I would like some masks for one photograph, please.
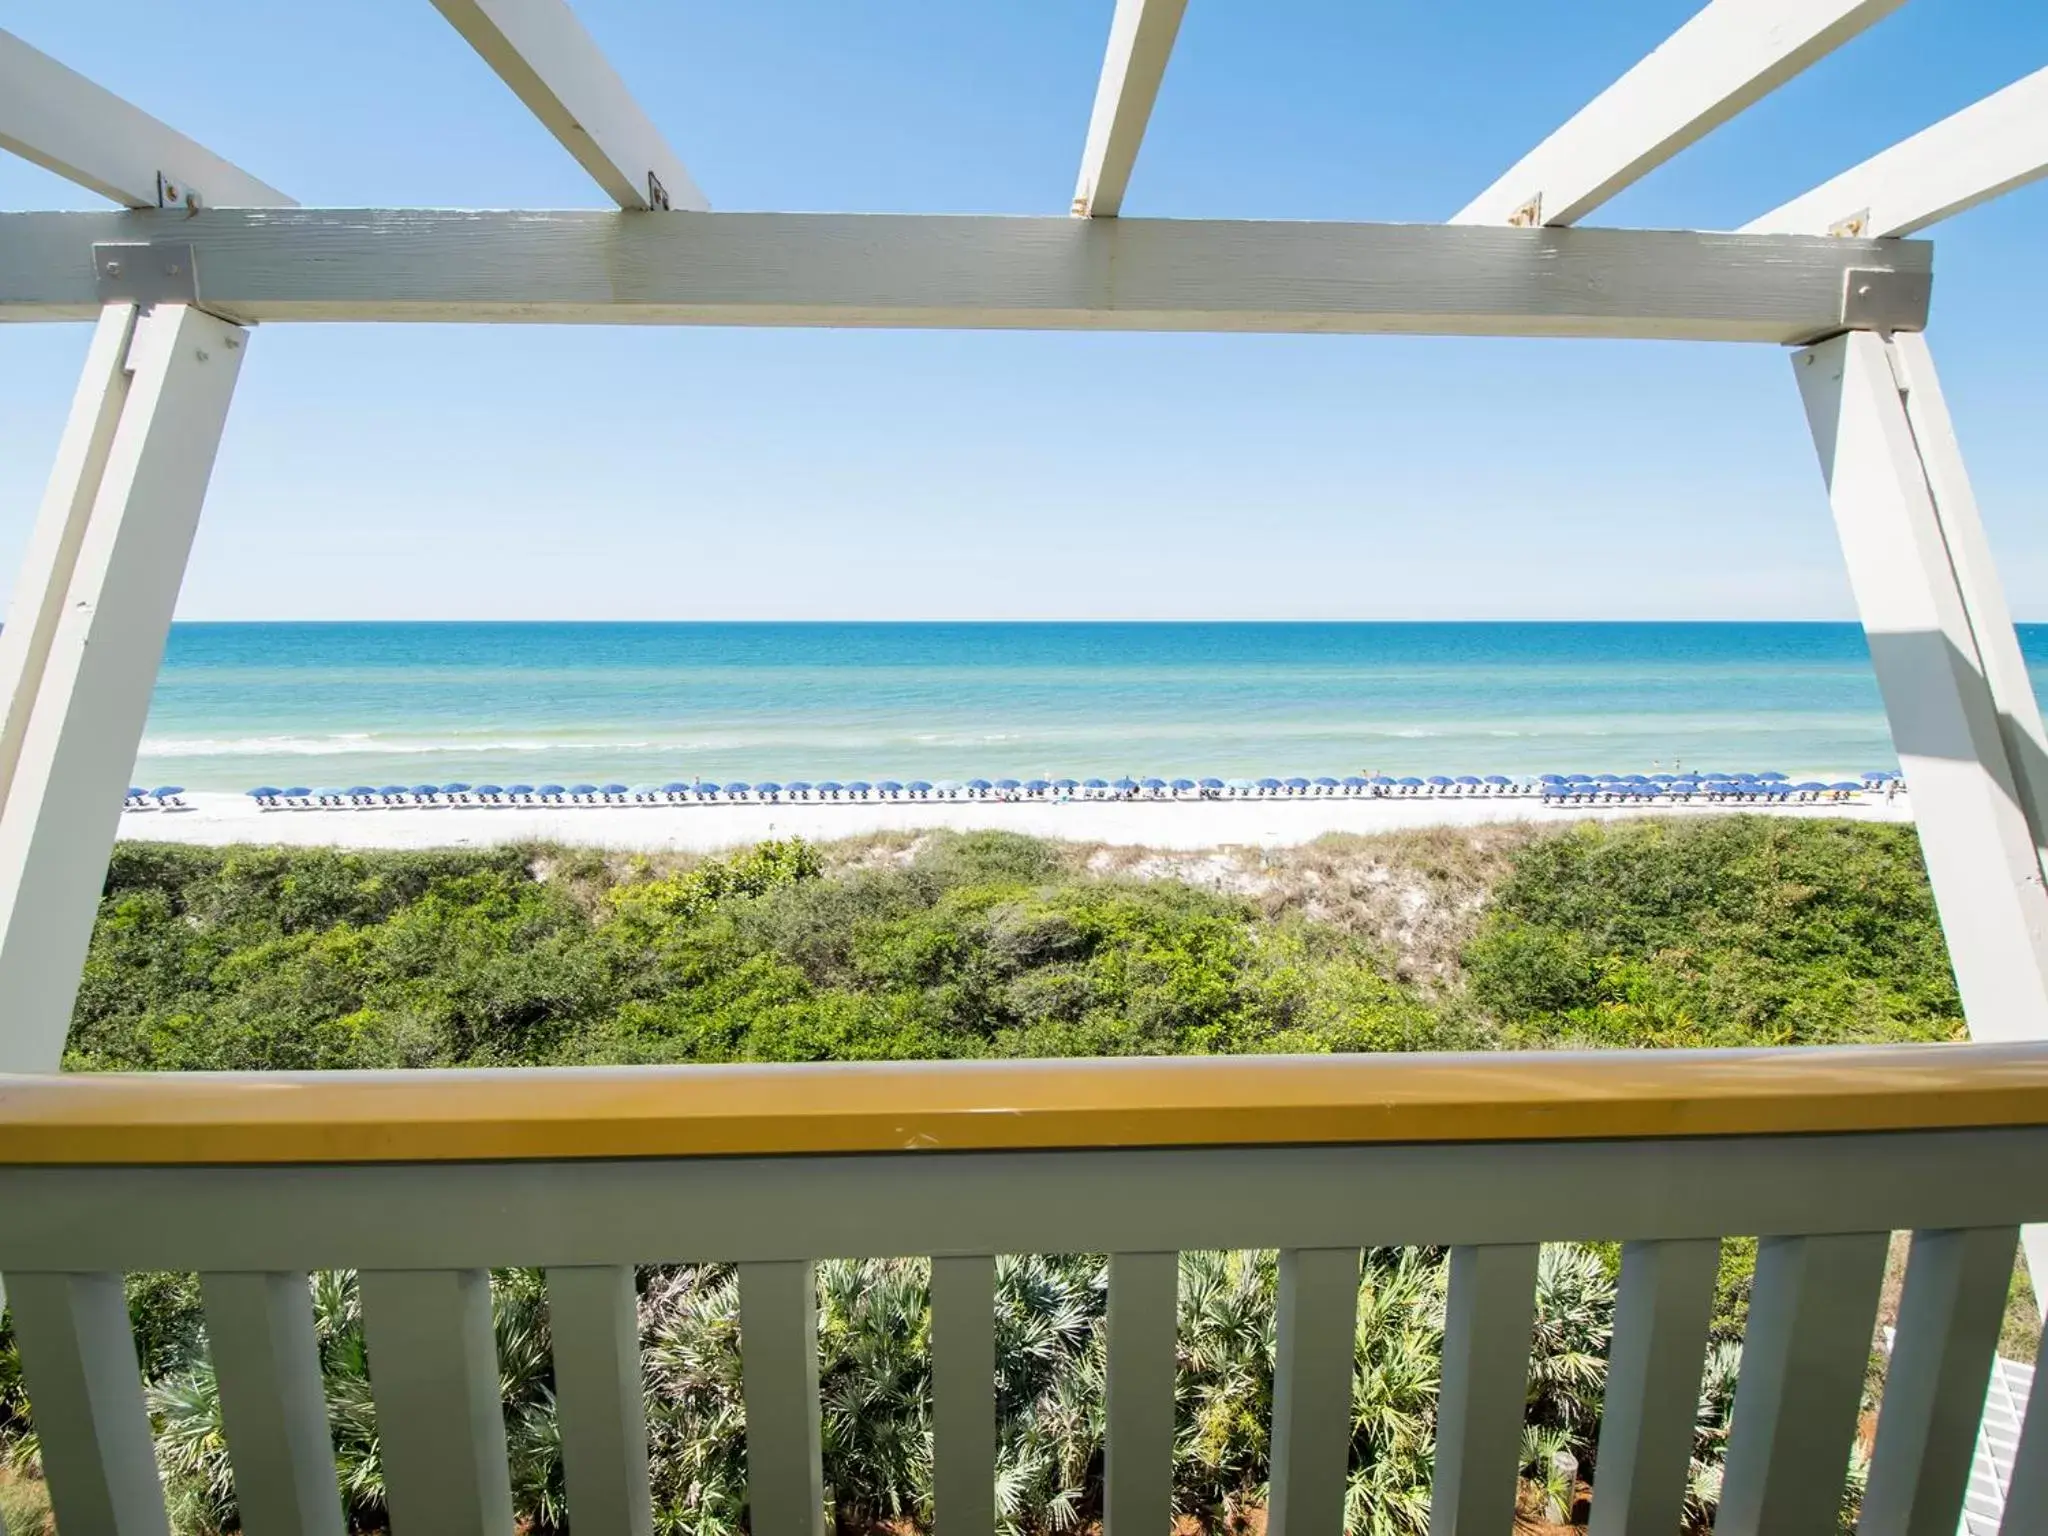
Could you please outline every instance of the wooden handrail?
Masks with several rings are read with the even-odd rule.
[[[334,1164],[938,1151],[1605,1139],[1955,1129],[2048,1123],[2048,1045],[1932,1045],[1759,1050],[1505,1053],[246,1074],[90,1074],[0,1077],[0,1165]]]

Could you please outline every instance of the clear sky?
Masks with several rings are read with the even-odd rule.
[[[1772,347],[1435,339],[594,328],[306,327],[259,330],[245,368],[180,607],[184,618],[1028,618],[1849,617],[1853,612],[1789,365]],[[1112,0],[582,0],[579,11],[718,209],[1057,213],[1070,201]],[[1695,0],[1192,0],[1124,210],[1129,215],[1438,221],[1450,213],[1692,13]],[[0,23],[311,205],[602,207],[602,195],[424,0],[0,0]],[[1904,9],[1603,209],[1598,223],[1730,228],[2048,61],[2048,8],[2034,0],[1912,0]],[[1938,228],[1934,346],[2017,614],[2048,619],[2048,367],[2040,315],[2048,185],[2036,185]],[[12,578],[87,338],[85,326],[0,326],[0,563]],[[0,155],[0,208],[99,206],[91,195]]]

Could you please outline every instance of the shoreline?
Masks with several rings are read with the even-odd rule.
[[[643,852],[709,852],[794,836],[820,842],[884,832],[1000,829],[1061,841],[1182,850],[1228,846],[1292,847],[1335,832],[1365,835],[1421,828],[1597,820],[1738,815],[1896,823],[1911,822],[1910,800],[1785,805],[1651,804],[1557,806],[1526,798],[1300,799],[1197,801],[961,801],[668,805],[396,807],[264,811],[241,794],[188,793],[189,808],[122,812],[119,838],[213,846],[241,844],[382,849],[495,846],[535,841]]]

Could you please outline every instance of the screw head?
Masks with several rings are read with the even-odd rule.
[[[121,263],[117,260],[108,260],[105,264],[105,270],[108,275],[113,276],[119,275],[121,271]]]

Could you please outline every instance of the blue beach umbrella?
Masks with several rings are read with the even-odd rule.
[[[1140,782],[1140,787],[1150,790],[1160,790],[1166,787],[1165,781],[1155,777],[1148,777]]]
[[[1827,787],[1835,791],[1852,792],[1861,790],[1866,787],[1862,782],[1841,781]]]
[[[1333,777],[1321,776],[1314,779],[1314,784],[1319,787],[1330,788],[1336,788],[1341,787],[1339,780]]]
[[[580,783],[571,786],[568,792],[577,795],[586,795],[599,793],[597,785],[586,783]]]
[[[1791,786],[1796,792],[1821,792],[1827,789],[1827,785],[1817,781],[1806,781]]]
[[[1194,781],[1184,778],[1177,778],[1171,782],[1171,788],[1176,792],[1184,792],[1198,788]]]
[[[990,781],[977,777],[966,781],[966,786],[971,790],[982,792],[988,791],[992,786]]]
[[[529,795],[534,793],[534,786],[527,784],[513,784],[505,787],[503,793],[518,795],[523,794]]]
[[[993,787],[998,790],[1013,790],[1020,787],[1020,782],[1012,778],[1001,778],[993,782]],[[971,783],[969,787],[974,787]],[[984,783],[983,787],[987,787]]]
[[[928,781],[917,780],[909,782],[908,789],[914,793],[929,793],[933,787]]]
[[[1401,787],[1423,787],[1425,782],[1422,778],[1414,777],[1403,777],[1397,781]]]
[[[1651,782],[1648,776],[1640,774],[1630,774],[1623,777],[1624,781],[1632,785],[1639,785]]]
[[[1785,782],[1790,777],[1785,773],[1773,771],[1764,771],[1752,775],[1756,780],[1768,782]]]
[[[885,780],[879,782],[878,787],[879,791],[886,794],[897,794],[902,792],[903,786],[899,781]]]
[[[378,788],[377,793],[386,796],[401,795],[411,793],[407,786],[399,785],[386,785]]]
[[[1512,781],[1508,777],[1501,775],[1488,775],[1482,780],[1485,784],[1498,787],[1510,786]]]
[[[1456,776],[1456,783],[1463,786],[1479,786],[1483,781],[1479,777],[1471,775]]]
[[[1350,788],[1356,788],[1369,787],[1370,782],[1366,777],[1357,775],[1346,776],[1343,782],[1343,787]]]
[[[632,792],[628,785],[618,783],[608,783],[602,786],[601,792],[607,795],[624,795]]]
[[[840,793],[844,788],[838,781],[822,781],[815,786],[819,793]]]
[[[749,792],[752,786],[744,781],[734,781],[723,786],[723,792],[728,795],[735,796],[743,795]]]
[[[1297,791],[1304,790],[1310,787],[1309,781],[1306,777],[1294,776],[1283,781],[1286,788]]]
[[[495,796],[500,795],[506,792],[503,787],[493,784],[486,783],[477,785],[474,792],[480,795]]]
[[[1078,782],[1070,778],[1062,778],[1055,781],[1053,787],[1062,791],[1070,791],[1079,787]]]
[[[281,793],[285,798],[305,798],[314,792],[308,787],[298,786],[285,788]]]
[[[364,785],[350,786],[346,792],[350,797],[362,797],[373,796],[379,792],[372,786]],[[159,796],[169,793],[177,793],[172,789],[159,789],[151,792]]]
[[[1456,782],[1448,776],[1435,775],[1429,776],[1426,781],[1428,785],[1438,787],[1447,787],[1452,785]]]
[[[688,793],[693,786],[679,781],[673,781],[661,786],[662,792],[668,794]]]
[[[1212,777],[1200,779],[1198,787],[1205,789],[1221,789],[1225,787],[1224,781]]]
[[[871,792],[873,787],[868,781],[851,781],[845,786],[847,793],[864,794]]]
[[[246,792],[248,796],[263,798],[274,798],[286,792],[274,787],[263,786],[251,789]],[[128,792],[132,796],[138,792],[132,789]]]
[[[1865,771],[1860,777],[1864,783],[1882,783],[1891,780],[1895,775],[1886,771]]]
[[[1276,790],[1283,787],[1281,780],[1269,777],[1256,780],[1256,787],[1263,790]]]
[[[1033,779],[1025,783],[1023,787],[1028,793],[1040,794],[1045,792],[1052,787],[1048,781],[1041,779]]]
[[[791,781],[786,785],[787,792],[794,794],[811,792],[814,786],[809,781]]]
[[[757,794],[771,796],[782,793],[782,786],[776,781],[764,781],[755,784],[754,789]]]
[[[539,786],[536,792],[543,796],[559,796],[567,792],[562,784],[548,783]]]
[[[472,787],[465,783],[456,782],[442,786],[442,792],[451,794],[469,793]]]
[[[442,792],[439,786],[431,784],[419,784],[412,787],[411,791],[415,796],[425,798],[434,796]]]
[[[1112,786],[1118,789],[1128,791],[1140,787],[1136,781],[1128,777],[1120,777]]]
[[[1083,782],[1082,788],[1099,789],[1109,787],[1105,780],[1098,778],[1089,778]]]
[[[1548,785],[1559,785],[1567,782],[1566,776],[1557,774],[1543,774],[1538,777],[1538,782]]]

